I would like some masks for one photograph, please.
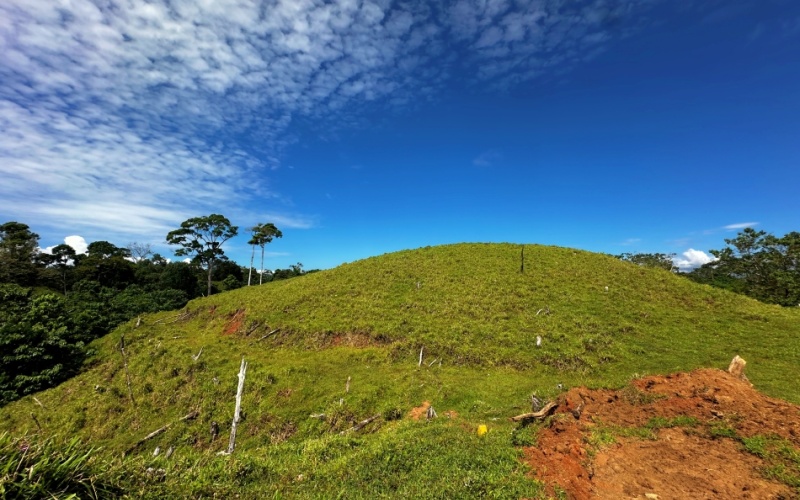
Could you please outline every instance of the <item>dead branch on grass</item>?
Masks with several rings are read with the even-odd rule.
[[[354,426],[349,429],[345,431],[340,432],[341,436],[349,432],[356,432],[358,431],[381,416],[381,414],[376,414],[360,422]]]
[[[525,413],[520,415],[516,416],[510,418],[511,421],[518,422],[537,419],[543,419],[549,415],[558,407],[558,403],[554,402],[551,402],[546,405],[540,410],[536,412]]]
[[[126,455],[147,441],[169,429],[176,422],[172,422],[165,425],[158,429],[157,429],[138,441],[126,451],[125,451],[123,455]],[[177,422],[192,420],[199,416],[199,410],[195,410],[180,418]]]

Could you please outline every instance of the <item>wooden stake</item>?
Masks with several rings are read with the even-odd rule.
[[[240,420],[241,412],[241,403],[247,366],[244,357],[242,359],[238,376],[239,381],[237,391],[235,409],[231,430],[231,434],[228,447],[225,454],[230,454],[234,451],[237,427]]]
[[[429,420],[435,418],[438,416],[435,410],[432,405],[427,408],[426,414],[426,418]]]

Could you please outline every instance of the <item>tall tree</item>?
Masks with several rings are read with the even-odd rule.
[[[98,282],[101,286],[121,290],[136,281],[135,272],[135,265],[131,262],[129,250],[115,245],[107,241],[96,241],[88,244],[86,254],[78,256],[76,260],[75,276],[77,281],[86,279]]]
[[[73,268],[77,255],[74,249],[70,246],[66,244],[60,244],[52,248],[50,256],[47,263],[58,269],[64,294],[67,295],[67,284],[70,270]]]
[[[117,246],[107,241],[94,241],[96,242],[89,243],[87,247],[87,255],[90,257],[96,257],[100,259],[107,259],[113,257],[119,257],[126,258],[131,256],[130,251],[126,248],[117,247]]]
[[[174,252],[176,256],[192,256],[193,261],[205,267],[207,271],[207,283],[208,295],[212,294],[212,275],[215,261],[224,254],[221,246],[228,240],[238,234],[238,226],[232,226],[227,217],[217,214],[212,214],[208,216],[191,218],[181,223],[181,228],[168,233],[166,239],[169,244],[182,246]]]
[[[251,282],[255,252],[255,248],[258,243],[257,237],[256,236],[259,230],[260,224],[255,225],[247,230],[251,232],[251,238],[248,242],[251,246],[251,258],[249,267],[248,278],[247,286],[251,286]]]
[[[260,223],[250,229],[252,236],[251,240],[247,243],[252,245],[253,251],[251,255],[250,274],[248,278],[248,287],[250,284],[250,277],[252,273],[253,259],[256,244],[261,247],[261,260],[259,284],[263,284],[265,245],[269,243],[275,238],[282,238],[282,232],[272,223]]]
[[[35,262],[38,251],[38,244],[39,236],[29,230],[29,225],[12,221],[0,225],[0,282],[16,283],[24,286],[31,285],[35,282],[37,271]]]
[[[132,242],[125,246],[130,256],[134,261],[138,263],[144,260],[147,260],[150,255],[153,255],[152,247],[150,243],[144,243]]]

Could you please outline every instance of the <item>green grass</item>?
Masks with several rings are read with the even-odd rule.
[[[52,438],[41,440],[34,436],[11,437],[8,433],[0,434],[0,498],[38,499],[43,498],[107,498],[118,495],[122,490],[117,486],[118,480],[108,462],[102,459],[98,460],[99,450],[82,445],[76,438],[64,443],[60,443]]]
[[[131,321],[93,344],[96,353],[83,373],[58,387],[0,408],[0,431],[62,440],[71,435],[104,449],[101,453],[127,471],[127,490],[140,495],[188,491],[194,496],[221,496],[240,491],[246,498],[262,491],[278,497],[360,498],[389,496],[537,498],[542,493],[520,465],[517,447],[535,443],[535,430],[512,426],[507,417],[530,410],[530,394],[546,400],[556,396],[562,386],[623,387],[632,376],[709,367],[724,368],[736,353],[748,360],[748,377],[765,393],[800,403],[800,389],[791,375],[800,362],[800,311],[765,305],[747,298],[696,284],[665,271],[641,268],[607,256],[557,247],[525,246],[525,274],[519,272],[520,245],[464,244],[397,252],[293,279],[240,289],[191,302],[184,311],[144,316],[139,328]],[[225,448],[233,412],[239,363],[243,356],[249,364],[243,400],[244,412],[233,457],[215,455]],[[431,401],[440,418],[430,422],[410,420],[407,413],[424,401]],[[124,336],[134,402],[130,398],[119,342]],[[139,440],[167,423],[170,428],[119,458]],[[377,413],[382,416],[356,433],[346,433],[353,425]],[[154,447],[175,449],[171,458],[151,457]],[[219,422],[220,436],[212,443],[209,430],[212,421]],[[479,424],[487,424],[490,432],[480,440],[474,432]],[[179,421],[192,410],[200,413],[195,420]],[[631,401],[647,402],[632,390]],[[458,416],[448,420],[443,412],[454,411]]]

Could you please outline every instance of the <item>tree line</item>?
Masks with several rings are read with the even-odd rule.
[[[238,228],[219,214],[185,220],[179,228],[166,234],[166,242],[176,246],[175,256],[188,256],[188,262],[170,260],[152,251],[151,244],[133,243],[120,247],[108,241],[95,241],[88,244],[86,252],[78,254],[70,245],[59,244],[46,253],[39,248],[39,236],[24,223],[12,221],[0,225],[0,405],[56,384],[77,372],[88,352],[88,344],[120,324],[141,314],[182,308],[192,298],[254,284],[252,256],[249,268],[227,259],[221,246],[238,233]],[[273,223],[259,223],[249,229],[253,257],[258,246],[261,250],[261,263],[257,278],[259,284],[306,274],[301,263],[282,269],[264,270],[264,249],[273,239],[283,237],[281,232]]]
[[[725,239],[726,246],[718,250],[710,250],[715,260],[687,272],[680,274],[695,282],[709,285],[749,296],[763,302],[789,307],[800,307],[800,232],[790,232],[781,237],[762,231],[751,228],[744,228],[735,238]],[[675,254],[651,253],[625,253],[616,257],[642,266],[659,268],[674,272],[680,272],[674,263]]]

